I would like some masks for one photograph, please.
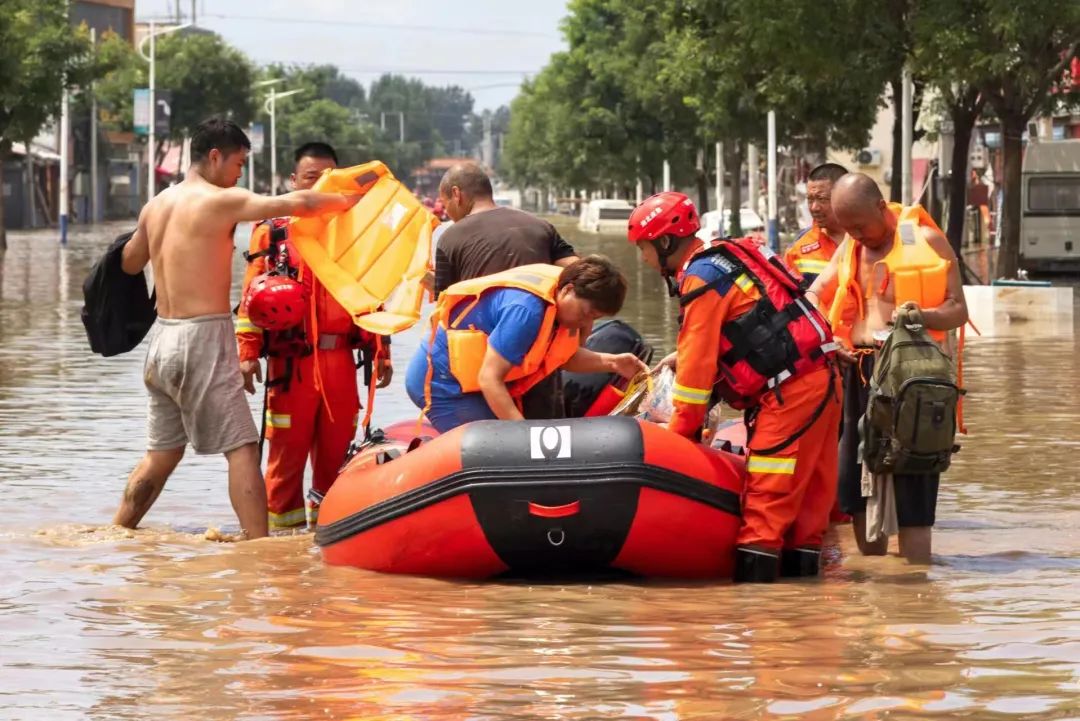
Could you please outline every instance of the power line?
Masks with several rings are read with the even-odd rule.
[[[323,20],[308,18],[299,18],[273,17],[246,15],[232,15],[202,12],[199,19],[211,18],[224,21],[256,22],[279,24],[325,26],[332,27],[347,27],[377,30],[411,31],[483,35],[529,37],[558,38],[557,34],[535,31],[485,28],[473,27],[458,27],[373,23],[364,21],[334,20]],[[163,18],[155,18],[155,20],[174,21],[173,17]],[[150,18],[139,19],[144,22]]]
[[[323,65],[332,65],[342,71],[364,74],[377,74],[394,73],[407,74],[460,75],[535,75],[539,70],[504,70],[482,69],[457,69],[402,67],[372,66],[343,66],[330,63],[302,63],[254,58],[255,62],[264,65],[293,65],[303,67],[307,67]]]

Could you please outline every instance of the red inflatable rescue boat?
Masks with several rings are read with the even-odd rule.
[[[383,572],[480,579],[504,574],[533,575],[621,572],[642,576],[701,578],[731,576],[740,517],[743,459],[739,456],[706,448],[656,425],[623,416],[542,421],[480,421],[438,436],[429,428],[415,439],[415,424],[397,424],[349,461],[320,506],[316,540],[327,562]]]

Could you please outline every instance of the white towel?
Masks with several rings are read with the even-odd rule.
[[[894,488],[894,479],[892,474],[872,474],[864,464],[861,478],[862,496],[867,498],[866,511],[866,541],[875,543],[883,534],[886,538],[898,534],[898,524]]]

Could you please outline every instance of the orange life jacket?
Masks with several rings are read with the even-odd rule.
[[[488,345],[487,334],[474,328],[459,327],[484,293],[495,289],[514,288],[527,291],[544,300],[547,306],[537,337],[520,364],[512,368],[505,380],[511,396],[517,400],[528,390],[566,363],[579,348],[579,332],[556,326],[557,307],[555,298],[558,279],[562,269],[554,265],[532,264],[490,275],[454,283],[442,293],[432,317],[432,334],[429,351],[439,325],[446,331],[450,371],[466,393],[480,391],[478,377]],[[430,405],[430,384],[433,367],[429,354],[428,378],[425,389],[426,400]],[[466,304],[460,313],[455,312],[462,304]]]
[[[828,316],[836,339],[848,348],[852,348],[852,334],[855,324],[865,317],[865,301],[875,292],[881,294],[891,281],[893,288],[896,307],[912,300],[922,308],[934,308],[945,302],[950,262],[936,252],[925,238],[925,229],[941,230],[920,204],[906,207],[891,202],[888,208],[897,215],[897,226],[892,248],[885,257],[873,266],[884,265],[887,276],[877,289],[873,278],[863,279],[868,287],[864,290],[858,283],[858,243],[850,238],[840,251],[842,255],[838,265],[838,285]],[[929,333],[940,343],[944,342],[947,332],[934,330]]]

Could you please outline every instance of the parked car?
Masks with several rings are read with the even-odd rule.
[[[590,200],[583,209],[578,228],[586,232],[608,234],[626,234],[628,222],[634,207],[631,203],[625,200],[613,199]]]
[[[701,228],[696,235],[705,242],[729,234],[731,217],[731,210],[726,208],[722,211],[723,218],[721,222],[721,211],[709,211],[701,215]],[[740,208],[740,222],[743,234],[749,235],[764,234],[766,229],[765,223],[756,212],[749,208]]]

